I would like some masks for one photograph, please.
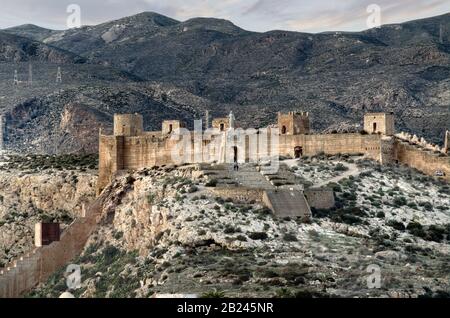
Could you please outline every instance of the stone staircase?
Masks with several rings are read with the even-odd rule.
[[[301,218],[305,223],[311,219],[311,212],[310,207],[302,191],[296,190],[278,189],[280,190],[266,190],[263,196],[263,200],[266,205],[272,210],[275,216],[283,218],[286,217],[290,217]]]
[[[203,174],[208,175],[210,179],[216,179],[218,182],[218,187],[240,187],[260,189],[273,189],[274,187],[257,169],[255,165],[248,163],[238,165],[240,166],[238,171],[233,170],[234,164],[220,164],[212,166],[199,166]]]

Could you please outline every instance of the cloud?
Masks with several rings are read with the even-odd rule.
[[[304,15],[299,18],[288,19],[278,24],[278,27],[294,31],[314,32],[327,31],[354,31],[368,29],[367,20],[370,14],[366,10],[369,5],[374,4],[378,5],[381,10],[381,24],[387,24],[398,23],[440,14],[447,13],[450,9],[448,0],[437,0],[433,1],[427,0],[406,0],[394,2],[390,0],[384,0],[372,1],[348,1],[347,5],[325,10],[319,11],[316,14]]]
[[[0,13],[0,28],[8,27],[26,23],[31,23],[55,29],[65,29],[68,15],[65,10],[69,4],[75,3],[81,6],[82,24],[87,25],[96,24],[146,11],[154,11],[182,21],[195,17],[213,17],[231,20],[235,24],[246,29],[256,31],[266,31],[274,29],[284,29],[296,31],[317,32],[339,30],[360,30],[366,28],[367,6],[373,3],[378,4],[382,10],[382,23],[392,23],[445,13],[450,11],[450,2],[445,0],[299,0],[146,0],[48,0],[2,0],[2,9]]]

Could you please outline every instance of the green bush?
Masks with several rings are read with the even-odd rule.
[[[425,238],[426,234],[421,224],[417,222],[411,222],[407,225],[406,229],[413,235],[418,237]]]
[[[423,207],[424,207],[424,209],[428,211],[432,211],[433,209],[433,207],[431,203],[427,201],[422,201],[424,202],[420,202],[419,205]]]
[[[212,290],[214,291],[209,291],[202,294],[201,297],[202,298],[223,298],[225,297],[225,293],[223,291],[219,291],[216,289]]]
[[[205,185],[207,187],[216,187],[218,182],[218,180],[216,179],[212,179],[208,181]]]
[[[348,171],[349,169],[348,167],[341,163],[339,163],[334,167],[334,171]]]
[[[268,238],[268,235],[264,232],[250,232],[249,234],[248,232],[248,237],[252,239],[253,240],[264,240]]]
[[[385,213],[383,211],[379,211],[381,212],[378,212],[376,216],[379,218],[384,218],[385,217]]]
[[[227,234],[232,234],[240,231],[237,230],[237,229],[232,226],[228,225],[227,225],[224,230],[224,233]]]
[[[387,223],[388,226],[390,226],[395,229],[400,231],[404,231],[406,229],[404,224],[395,220],[389,220]]]
[[[395,197],[393,201],[394,206],[397,206],[398,207],[406,205],[407,203],[406,199],[402,196],[398,196],[400,197]]]
[[[289,242],[291,242],[298,241],[298,240],[295,234],[291,233],[287,233],[283,235],[283,240]]]

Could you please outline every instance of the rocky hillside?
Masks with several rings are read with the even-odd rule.
[[[85,63],[85,59],[73,53],[36,41],[12,34],[0,31],[0,63],[9,62],[15,62],[15,63],[27,61],[43,61],[55,63]]]
[[[87,204],[92,201],[95,196],[96,174],[96,159],[88,156],[64,156],[60,157],[46,156],[33,156],[27,157],[6,155],[1,157],[0,174],[0,269],[6,263],[32,249],[34,244],[34,224],[41,221],[48,222],[59,221],[63,230],[75,218],[80,216],[83,204]]]
[[[2,30],[4,31],[4,32],[20,36],[31,39],[37,41],[41,41],[49,37],[53,34],[60,32],[58,31],[52,30],[44,28],[31,24],[24,24],[26,25],[22,25]]]
[[[113,85],[117,80],[130,82],[149,81],[161,87],[173,86],[189,98],[180,101],[192,109],[192,117],[199,113],[207,106],[213,115],[222,115],[232,109],[243,126],[263,126],[275,121],[275,113],[280,110],[305,110],[311,112],[314,128],[319,131],[344,121],[350,125],[361,122],[363,113],[369,111],[393,111],[396,115],[398,129],[425,136],[431,142],[442,143],[444,131],[450,128],[450,22],[450,14],[353,33],[328,33],[314,34],[280,31],[262,33],[248,32],[224,20],[201,18],[181,22],[153,13],[144,13],[94,26],[88,26],[77,29],[51,32],[26,25],[7,30],[0,39],[3,47],[13,46],[17,38],[7,38],[14,34],[40,41],[42,47],[58,48],[82,57],[88,64],[78,76],[76,67],[71,82],[77,90],[79,86]],[[4,103],[10,109],[30,99],[38,101],[55,98],[51,103],[58,104],[54,118],[61,116],[65,105],[42,84],[42,89],[27,93],[13,92],[12,96],[20,96],[20,101]],[[140,111],[144,105],[135,103],[134,90],[123,89],[133,97],[123,101],[120,111]],[[85,145],[63,140],[63,144],[69,144],[57,151],[91,149],[92,140],[87,140]],[[41,132],[35,138],[52,143],[56,142]],[[12,69],[11,58],[0,64],[0,68]],[[20,147],[23,140],[12,137],[11,142],[14,147]],[[159,126],[155,116],[151,116],[149,127]],[[8,99],[11,89],[4,87],[0,91]],[[23,59],[34,52],[22,51],[18,54]],[[57,125],[52,125],[50,135],[58,134]],[[92,106],[98,110],[102,108],[101,103],[94,101]],[[119,79],[113,74],[115,69],[123,72]],[[94,78],[100,73],[106,74],[106,80]],[[190,116],[168,114],[175,118],[184,119]],[[17,128],[13,127],[10,136],[15,136]],[[163,100],[162,105],[170,108],[170,104]],[[161,94],[171,95],[169,89]],[[441,25],[444,32],[439,37]],[[33,128],[38,128],[35,123],[30,123]],[[72,61],[65,65],[74,65]]]
[[[291,218],[278,219],[259,204],[226,200],[209,192],[211,178],[187,167],[176,169],[169,167],[146,169],[119,178],[110,188],[113,195],[121,193],[121,197],[111,198],[104,207],[102,224],[89,240],[82,255],[73,262],[82,266],[82,286],[73,292],[78,297],[149,297],[158,293],[194,293],[207,297],[319,297],[337,296],[358,297],[435,297],[448,296],[450,292],[448,266],[450,259],[450,211],[446,203],[450,198],[449,186],[407,168],[383,167],[359,158],[333,158],[318,157],[295,163],[289,162],[290,169],[302,176],[304,184],[326,180],[341,175],[346,165],[356,165],[361,172],[329,185],[335,189],[338,203],[332,210],[313,210],[313,223],[303,224]],[[33,297],[56,297],[66,290],[63,269],[29,295]],[[370,289],[367,284],[368,266],[379,266],[381,275],[381,288]]]

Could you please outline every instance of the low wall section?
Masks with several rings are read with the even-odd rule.
[[[99,196],[86,210],[85,217],[76,219],[62,234],[60,240],[49,245],[36,248],[32,251],[7,265],[4,269],[0,271],[0,298],[17,298],[27,292],[40,283],[44,282],[56,271],[80,254],[87,240],[95,228],[101,212],[103,198]]]
[[[444,179],[450,182],[450,157],[445,155],[435,153],[431,151],[426,150],[417,146],[411,145],[408,142],[397,139],[395,143],[395,148],[396,158],[400,164],[402,163],[414,168],[426,174],[433,176],[436,174],[436,171],[441,171],[445,174]]]

